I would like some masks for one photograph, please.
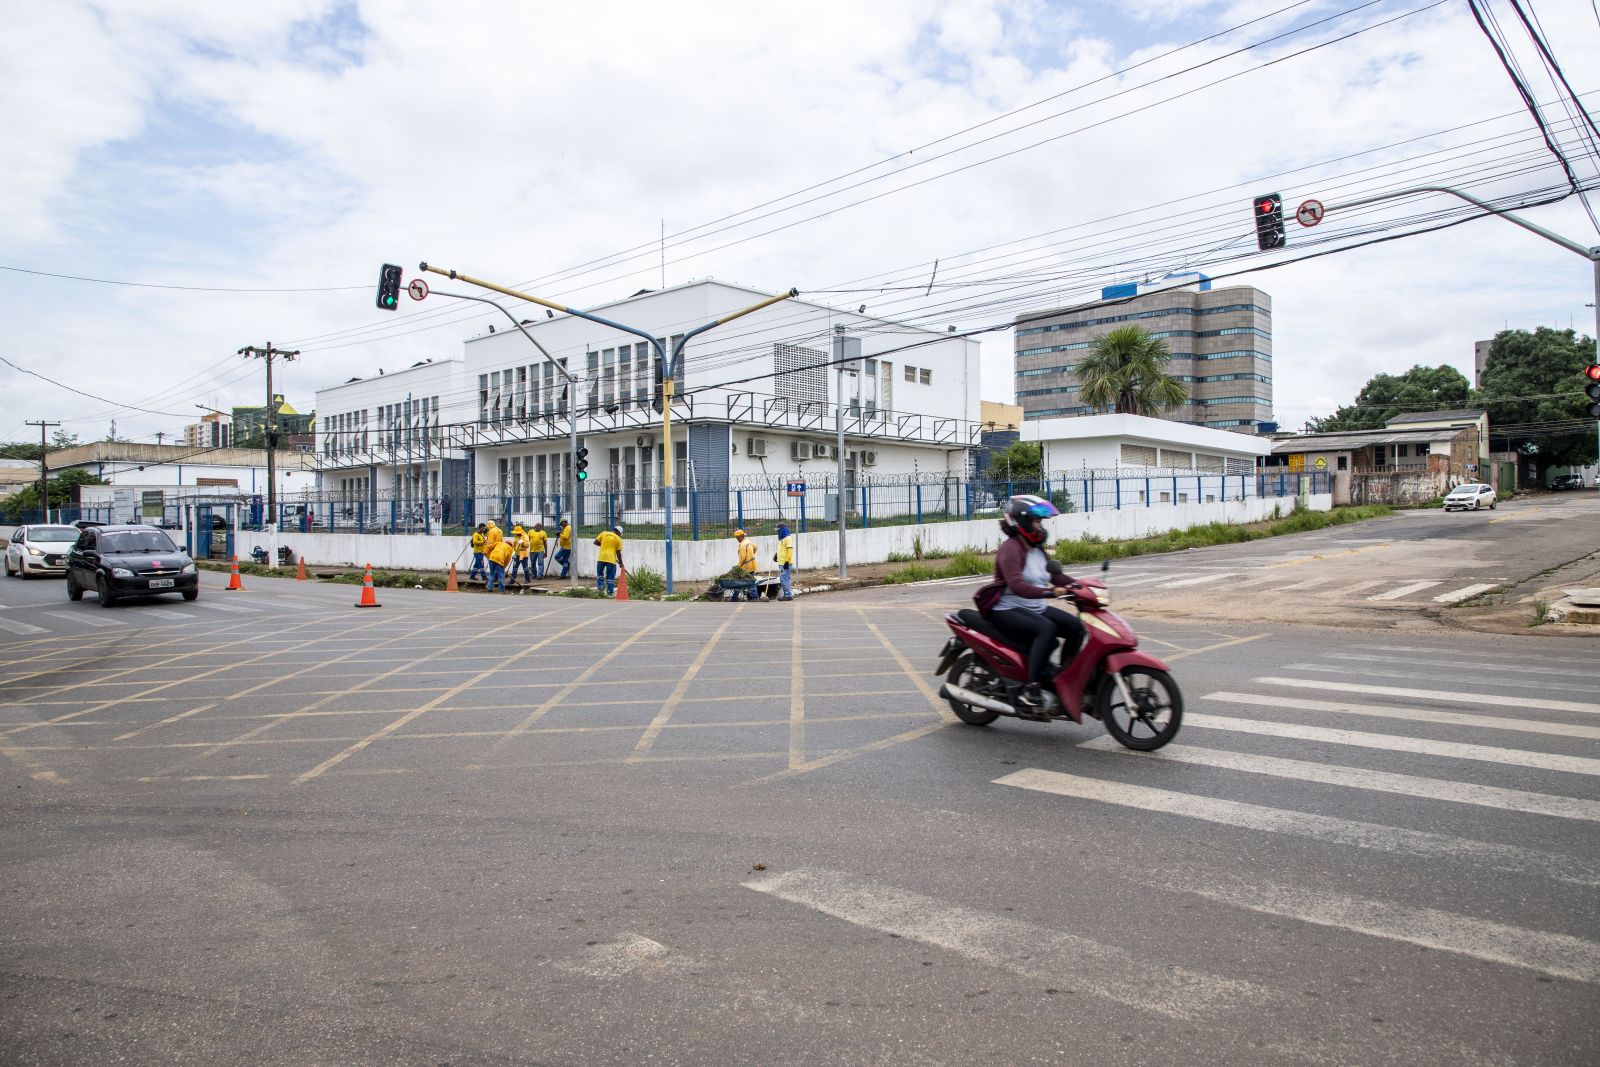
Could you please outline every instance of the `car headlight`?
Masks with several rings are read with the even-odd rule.
[[[112,569],[112,573],[113,577],[122,578],[130,578],[134,577],[134,573],[130,570],[126,568],[117,567]]]
[[[193,563],[189,563],[181,569],[180,573],[185,574],[192,574],[197,573],[197,566]]]
[[[28,554],[35,556],[42,556],[45,554],[41,549],[32,546],[28,546]]]

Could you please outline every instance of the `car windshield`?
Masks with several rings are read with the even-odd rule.
[[[73,542],[78,538],[80,531],[73,527],[67,526],[38,526],[27,529],[27,540],[38,542]]]
[[[156,530],[115,532],[104,534],[102,540],[102,551],[111,554],[142,553],[167,553],[176,551],[176,547],[166,534]]]

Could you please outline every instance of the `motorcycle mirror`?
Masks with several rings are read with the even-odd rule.
[[[1110,563],[1110,559],[1108,558],[1102,561],[1101,571],[1104,573],[1109,571]]]

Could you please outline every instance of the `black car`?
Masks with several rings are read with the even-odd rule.
[[[97,592],[101,605],[108,608],[123,596],[147,596],[171,592],[181,593],[185,600],[194,601],[199,595],[199,580],[195,562],[163,531],[150,525],[107,525],[84,529],[68,554],[66,583],[68,599],[79,602],[87,589]]]
[[[1552,480],[1550,488],[1557,491],[1583,489],[1585,485],[1581,474],[1566,474],[1557,476]]]

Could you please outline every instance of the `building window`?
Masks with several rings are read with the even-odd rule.
[[[917,368],[911,365],[904,366],[904,380],[909,383],[916,383],[917,379]]]
[[[1342,471],[1348,469],[1348,457],[1345,455],[1339,455],[1336,460],[1336,469]]]
[[[1396,445],[1395,455],[1397,459],[1403,458],[1407,458],[1409,454],[1409,446],[1405,444]]]
[[[919,382],[923,385],[931,385],[931,369],[927,368],[919,368]]]
[[[1416,455],[1419,457],[1427,457],[1431,452],[1431,443],[1419,443],[1416,447]]]

